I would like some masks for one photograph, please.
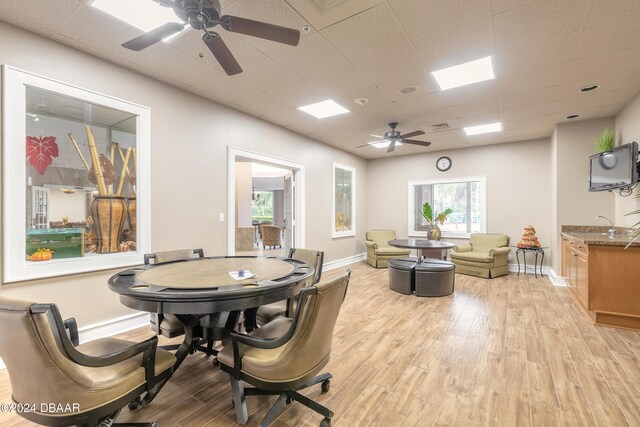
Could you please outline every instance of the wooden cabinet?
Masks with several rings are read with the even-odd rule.
[[[640,329],[640,247],[631,247],[625,250],[623,245],[612,245],[591,243],[563,234],[562,239],[562,273],[572,296],[596,324],[622,327],[636,329]]]

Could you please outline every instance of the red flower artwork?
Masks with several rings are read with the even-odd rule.
[[[42,176],[45,171],[51,164],[54,157],[58,157],[59,153],[55,136],[42,137],[38,138],[37,137],[27,136],[26,141],[26,154],[29,160],[30,165],[36,168],[36,169]]]

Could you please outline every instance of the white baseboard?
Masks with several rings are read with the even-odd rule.
[[[551,282],[555,286],[566,286],[566,283],[562,277],[556,275],[554,271],[548,266],[542,266],[542,274],[547,276]],[[510,263],[508,266],[508,271],[514,273],[518,273],[518,264]],[[525,274],[534,274],[533,267],[529,265]],[[520,268],[521,275],[524,271],[522,264]],[[538,267],[538,273],[540,270]]]
[[[141,313],[135,313],[128,315],[78,328],[80,344],[92,340],[111,336],[141,327],[149,324],[149,313],[143,312]],[[1,358],[0,361],[0,370],[5,369],[6,367]]]
[[[325,263],[323,263],[323,271],[327,271],[352,264],[356,262],[364,261],[367,257],[367,253],[360,254],[341,259],[336,260]]]

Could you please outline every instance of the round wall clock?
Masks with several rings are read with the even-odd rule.
[[[452,165],[452,161],[449,157],[445,156],[441,156],[436,162],[436,166],[438,170],[443,172],[448,170],[450,169]]]

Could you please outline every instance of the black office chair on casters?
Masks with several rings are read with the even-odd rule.
[[[248,395],[277,395],[278,399],[262,421],[261,426],[265,427],[271,424],[284,404],[294,400],[310,408],[324,416],[321,426],[329,426],[333,415],[331,410],[301,394],[299,390],[321,383],[322,392],[329,392],[331,373],[318,374],[329,362],[333,332],[340,308],[346,294],[350,272],[332,280],[303,289],[299,295],[294,318],[280,317],[248,334],[231,333],[231,345],[225,345],[218,355],[221,369],[230,374],[234,403],[237,419],[240,424],[246,424],[248,417],[245,398]],[[244,388],[243,381],[257,388]]]
[[[13,401],[30,411],[18,411],[19,415],[35,423],[50,426],[82,425],[87,426],[111,426],[121,410],[131,402],[138,400],[143,394],[155,391],[171,373],[176,359],[172,353],[157,348],[157,336],[139,343],[105,337],[78,346],[78,332],[74,318],[63,321],[55,304],[40,304],[0,297],[0,356],[7,367],[11,383]],[[139,423],[135,425],[152,427],[156,423]]]

